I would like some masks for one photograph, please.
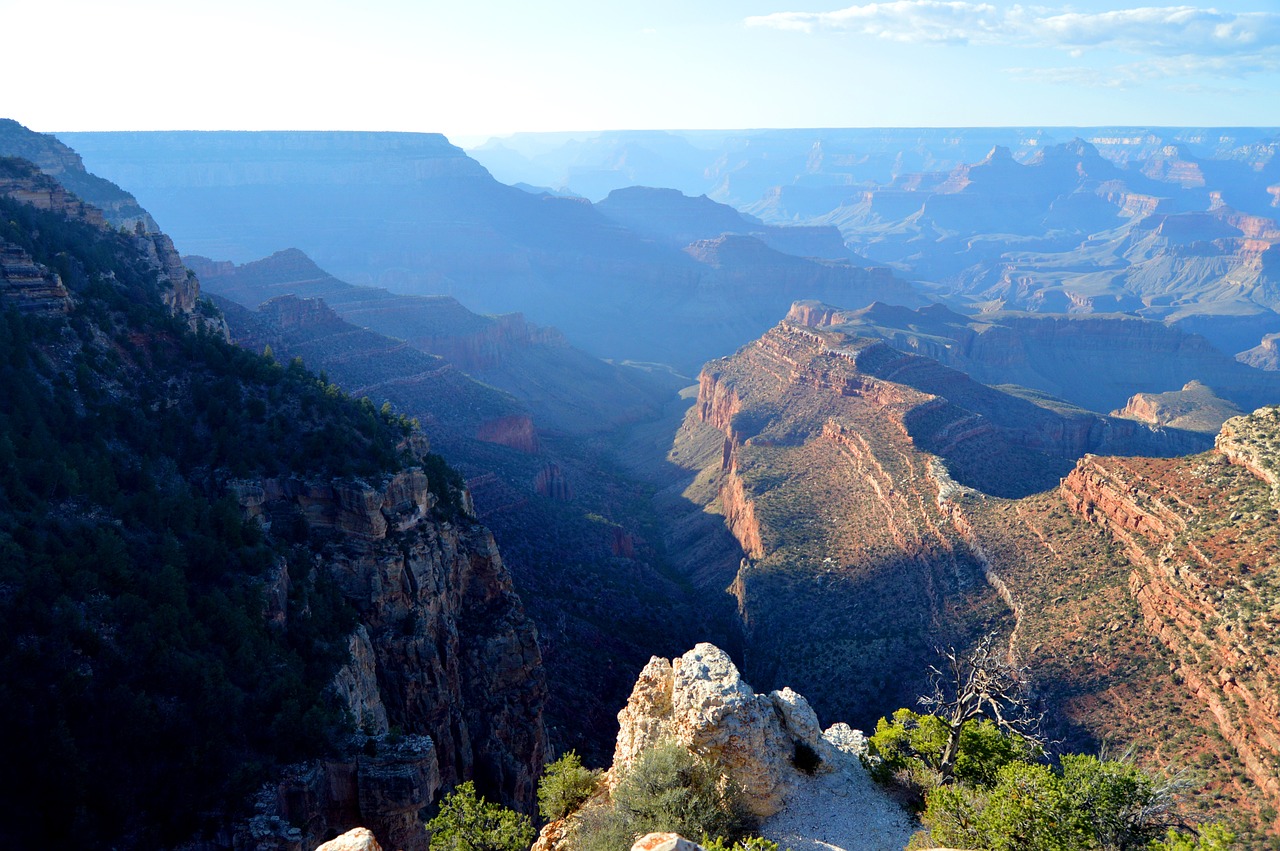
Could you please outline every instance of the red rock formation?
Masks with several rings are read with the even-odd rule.
[[[475,434],[476,439],[509,447],[530,454],[537,454],[540,450],[540,443],[532,419],[526,415],[511,415],[480,423]]]
[[[1194,698],[1210,711],[1223,738],[1232,746],[1257,789],[1274,806],[1280,805],[1280,672],[1266,635],[1268,621],[1280,623],[1259,596],[1278,570],[1272,554],[1259,558],[1259,551],[1275,553],[1275,525],[1241,503],[1229,502],[1215,486],[1213,457],[1183,461],[1145,462],[1140,459],[1087,458],[1061,485],[1067,505],[1089,521],[1103,526],[1123,548],[1134,568],[1128,586],[1140,608],[1147,631],[1161,642],[1175,660],[1174,672]],[[1223,456],[1257,469],[1256,458],[1227,455]],[[1260,603],[1264,608],[1260,624],[1252,613]]]
[[[573,500],[573,491],[559,464],[549,463],[538,472],[534,482],[534,489],[539,495],[564,502]]]

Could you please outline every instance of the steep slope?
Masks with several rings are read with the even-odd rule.
[[[729,641],[733,630],[729,600],[720,594],[701,601],[679,574],[680,549],[665,547],[659,517],[646,496],[654,487],[615,461],[612,445],[622,423],[648,423],[665,405],[670,378],[600,361],[567,346],[556,332],[531,326],[518,316],[485,317],[472,313],[450,298],[395,296],[380,289],[353,287],[326,274],[295,250],[243,266],[194,262],[216,289],[253,304],[274,293],[254,311],[230,303],[226,316],[237,341],[258,352],[268,345],[282,362],[297,357],[348,391],[420,419],[468,483],[477,515],[493,529],[518,589],[538,627],[551,693],[545,714],[556,748],[574,748],[589,758],[603,758],[615,733],[611,702],[623,700],[633,672],[655,651],[667,652],[699,637]],[[319,298],[303,299],[280,292],[325,295],[352,318],[405,335],[413,344],[346,323]],[[654,636],[648,612],[661,606],[681,624]],[[497,388],[510,386],[520,398]]]
[[[54,178],[67,191],[100,210],[107,221],[113,226],[133,230],[140,223],[145,231],[154,233],[160,231],[155,222],[133,196],[115,184],[87,171],[80,156],[51,134],[35,134],[16,121],[0,118],[0,156],[18,157],[34,163],[46,174]]]
[[[1276,831],[1277,771],[1280,749],[1276,687],[1280,674],[1274,662],[1278,618],[1275,508],[1272,495],[1277,416],[1270,407],[1226,422],[1214,452],[1181,459],[1087,457],[1055,491],[1016,502],[958,499],[954,510],[970,531],[970,541],[1006,585],[1019,622],[1010,649],[1033,670],[1046,701],[1057,706],[1068,741],[1108,743],[1133,750],[1150,766],[1180,766],[1190,772],[1196,806],[1204,812],[1226,812],[1245,831],[1244,847],[1266,847],[1263,830]]]
[[[253,308],[284,293],[302,298],[320,298],[346,321],[403,341],[417,351],[440,357],[477,380],[506,391],[528,408],[542,427],[573,433],[600,431],[653,413],[679,382],[669,376],[605,362],[569,345],[559,330],[532,325],[519,314],[487,316],[474,313],[449,296],[403,296],[377,288],[352,286],[327,273],[299,250],[287,250],[241,266],[194,257],[185,259],[198,274],[207,290]]]
[[[966,485],[1015,496],[1054,486],[1081,454],[1110,445],[1167,452],[1208,445],[1203,437],[1165,432],[1078,411],[1061,413],[983,386],[924,358],[904,355],[879,342],[810,330],[784,322],[731,358],[710,362],[701,375],[698,399],[677,440],[673,460],[704,458],[703,482],[690,489],[720,513],[746,555],[735,577],[705,576],[707,584],[732,580],[744,626],[746,670],[761,683],[790,683],[809,694],[821,713],[868,725],[880,714],[915,701],[935,643],[959,642],[1000,619],[998,598],[983,582],[983,564],[970,553],[942,507],[943,496]],[[711,459],[694,447],[710,440],[715,431],[721,450]]]
[[[24,767],[24,782],[3,798],[5,834],[22,844],[168,846],[201,835],[229,844],[233,818],[248,815],[246,796],[287,762],[320,757],[329,780],[293,786],[307,793],[262,801],[262,820],[242,829],[296,825],[295,846],[364,820],[401,848],[426,847],[418,812],[441,786],[470,776],[496,796],[527,808],[546,747],[541,714],[546,695],[536,638],[488,531],[470,518],[460,482],[403,420],[354,401],[304,371],[232,347],[221,337],[224,327],[161,234],[122,234],[30,164],[5,160],[2,241],[67,294],[60,310],[18,310],[8,286],[1,301],[6,407],[0,415],[2,577],[4,764]],[[409,736],[397,745],[392,728]]]
[[[1042,409],[975,383],[922,357],[903,355],[881,342],[784,323],[731,358],[710,362],[702,375],[699,397],[673,448],[672,460],[695,456],[697,446],[718,435],[722,448],[690,492],[723,517],[745,555],[732,585],[744,625],[746,670],[758,681],[806,690],[819,712],[863,724],[900,706],[912,706],[935,647],[996,627],[1007,631],[1012,658],[1028,668],[1052,738],[1069,750],[1126,749],[1153,771],[1188,769],[1190,804],[1203,813],[1227,817],[1243,832],[1243,847],[1266,847],[1265,830],[1275,830],[1277,735],[1275,646],[1275,487],[1279,416],[1270,409],[1226,422],[1214,452],[1182,458],[1114,457],[1114,453],[1178,453],[1205,449],[1205,438],[1151,430],[1074,410]]]
[[[1193,380],[1209,386],[1220,396],[1248,410],[1280,399],[1280,381],[1260,370],[1251,369],[1213,347],[1207,340],[1169,325],[1130,316],[1108,315],[1075,316],[996,312],[965,316],[938,304],[913,311],[880,303],[852,311],[813,302],[796,302],[788,315],[791,320],[817,328],[832,328],[852,334],[879,338],[902,351],[927,356],[989,384],[1015,384],[1037,389],[1100,413],[1123,407],[1136,392],[1154,393],[1174,391]],[[1216,432],[1221,419],[1209,431]]]

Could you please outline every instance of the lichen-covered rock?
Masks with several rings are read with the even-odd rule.
[[[366,828],[357,827],[317,847],[314,851],[382,851],[382,847],[377,841],[372,832]]]
[[[799,774],[795,762],[798,742],[809,748],[822,759],[831,753],[832,745],[824,740],[815,714],[803,697],[788,689],[768,695],[756,694],[742,678],[727,653],[705,642],[672,662],[654,657],[642,672],[624,710],[619,715],[620,727],[610,779],[613,783],[628,771],[643,751],[668,738],[721,765],[746,791],[747,804],[757,816],[766,817],[778,811]]]

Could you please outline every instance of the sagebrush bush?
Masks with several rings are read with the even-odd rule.
[[[616,851],[630,847],[636,838],[652,832],[674,832],[691,839],[705,838],[734,844],[744,838],[754,826],[741,787],[727,780],[718,766],[696,756],[674,742],[665,742],[645,751],[613,791],[608,805],[585,809],[573,840],[574,851]]]

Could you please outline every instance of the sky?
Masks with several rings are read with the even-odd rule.
[[[835,0],[632,0],[456,0],[304,0],[0,0],[9,75],[0,92],[0,114],[42,132],[81,130],[226,129],[392,130],[442,132],[461,145],[518,131],[633,129],[738,129],[780,127],[1165,125],[1188,126],[1280,125],[1280,0],[1237,0],[1176,4],[1091,0],[1041,5],[961,0],[894,0],[850,4]]]

